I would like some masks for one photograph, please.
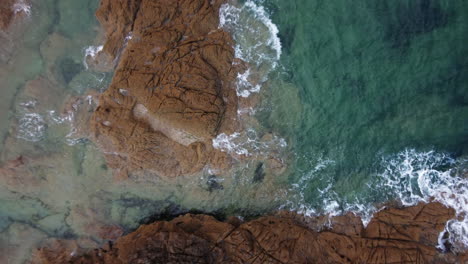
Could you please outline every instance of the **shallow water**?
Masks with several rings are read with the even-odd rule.
[[[386,201],[397,199],[407,206],[432,197],[456,209],[460,216],[467,210],[468,183],[466,178],[468,95],[467,4],[463,1],[361,1],[357,4],[346,1],[281,1],[277,0],[249,1],[225,5],[221,11],[221,27],[232,33],[236,43],[236,56],[249,63],[249,70],[238,75],[237,88],[239,98],[262,98],[260,105],[246,104],[239,112],[240,118],[246,121],[245,129],[233,135],[220,135],[214,142],[215,147],[246,156],[228,175],[217,175],[208,169],[196,176],[167,180],[152,176],[133,178],[125,182],[115,181],[100,152],[80,131],[93,109],[93,95],[107,88],[112,74],[89,69],[84,60],[85,53],[102,45],[94,13],[99,0],[32,1],[31,15],[23,19],[24,36],[14,38],[14,49],[6,49],[0,68],[0,134],[2,138],[0,180],[0,263],[22,263],[30,250],[50,237],[80,239],[82,245],[92,247],[106,239],[103,229],[117,235],[132,230],[142,223],[160,217],[190,210],[248,217],[278,208],[290,209],[311,215],[324,213],[335,214],[352,211],[364,216],[365,220]],[[446,225],[453,237],[467,246],[467,220],[462,217]],[[288,165],[285,171],[275,171],[268,159],[280,160]]]
[[[257,161],[246,162],[231,174],[214,176],[212,171],[207,169],[195,177],[184,177],[174,180],[169,180],[143,175],[124,182],[116,181],[106,165],[101,152],[86,137],[87,121],[95,104],[95,95],[107,88],[113,73],[97,72],[87,65],[85,58],[86,54],[90,55],[102,45],[99,26],[94,16],[99,0],[79,1],[66,0],[60,1],[33,1],[30,16],[22,15],[13,28],[19,32],[4,36],[12,45],[1,47],[3,61],[0,66],[1,104],[0,134],[2,138],[0,148],[0,263],[21,263],[28,258],[31,251],[49,238],[77,239],[82,247],[96,247],[106,239],[111,239],[137,228],[141,223],[191,210],[222,214],[252,215],[277,208],[281,202],[272,200],[272,190],[277,190],[280,179],[270,178],[263,180],[261,185],[252,182],[252,176],[258,167]],[[259,175],[263,175],[260,168]]]

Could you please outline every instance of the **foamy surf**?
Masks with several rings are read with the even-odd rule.
[[[36,113],[26,113],[19,119],[18,124],[17,138],[23,139],[23,140],[31,142],[36,142],[40,141],[44,138],[47,126],[47,125],[44,119],[40,114]]]
[[[259,156],[266,155],[270,152],[275,149],[284,149],[287,145],[286,141],[282,138],[273,135],[267,138],[260,138],[257,133],[254,129],[248,129],[244,132],[238,132],[228,135],[224,133],[219,134],[216,138],[212,140],[213,147],[227,153],[240,156]]]
[[[235,42],[235,56],[249,64],[249,68],[244,72],[238,74],[236,83],[237,91],[237,95],[241,97],[247,97],[254,93],[258,93],[261,89],[263,83],[267,81],[268,74],[277,67],[281,54],[281,43],[278,35],[279,31],[276,25],[272,21],[263,7],[254,3],[253,1],[249,0],[239,7],[232,4],[223,4],[220,10],[220,27],[231,33]]]
[[[84,49],[84,53],[83,64],[84,65],[86,70],[88,70],[87,58],[90,57],[94,59],[97,55],[97,54],[103,50],[103,46],[101,45],[99,46],[89,46]]]
[[[268,80],[268,74],[277,67],[281,54],[281,44],[278,34],[279,32],[277,27],[269,17],[266,11],[261,5],[257,5],[254,1],[249,0],[239,5],[237,3],[227,3],[222,5],[219,12],[220,19],[220,23],[219,27],[231,34],[235,42],[235,57],[247,63],[249,67],[243,72],[238,73],[235,84],[238,97],[248,98],[251,94],[260,92],[263,84]],[[255,157],[268,155],[273,152],[280,149],[284,149],[287,145],[285,140],[274,135],[265,136],[260,137],[255,129],[251,128],[228,135],[223,133],[218,135],[212,142],[213,147],[227,153],[237,156]],[[255,109],[251,107],[238,110],[238,115],[251,115],[255,113]]]
[[[23,13],[30,17],[31,14],[31,6],[23,0],[18,0],[12,7],[14,14]]]
[[[452,245],[455,251],[459,251],[468,249],[468,179],[463,177],[463,168],[467,163],[467,159],[457,160],[444,153],[438,153],[433,151],[425,152],[418,152],[414,150],[406,150],[393,157],[384,161],[385,167],[385,171],[380,175],[380,183],[378,187],[386,190],[397,197],[401,201],[403,205],[408,206],[414,205],[420,202],[428,202],[432,199],[448,207],[453,208],[456,212],[456,218],[448,221],[445,229],[440,236],[439,241],[439,248],[446,251],[445,243],[448,242]]]
[[[452,246],[452,251],[462,251],[468,249],[468,179],[462,177],[467,160],[454,160],[450,155],[433,151],[419,152],[413,149],[409,149],[389,157],[383,158],[381,163],[382,171],[376,174],[367,185],[367,190],[375,196],[379,194],[385,196],[387,200],[395,199],[405,206],[412,206],[422,202],[436,201],[456,211],[456,217],[446,223],[445,230],[440,234],[438,248],[445,251],[447,242]],[[326,159],[318,158],[314,168],[304,174],[290,190],[291,198],[282,208],[291,210],[309,216],[325,215],[334,216],[351,212],[361,217],[364,227],[368,225],[374,214],[384,208],[376,208],[372,197],[356,197],[352,202],[344,199],[334,191],[334,180],[325,177],[322,171],[334,165],[334,161]],[[326,187],[322,189],[317,189],[318,197],[315,199],[322,202],[317,205],[312,205],[306,202],[305,195],[309,190],[308,185],[314,181],[326,182]]]
[[[333,160],[324,158],[320,156],[312,161],[310,161],[313,165],[311,170],[304,172],[303,176],[295,183],[291,185],[289,191],[291,199],[286,202],[280,209],[287,209],[310,217],[314,216],[325,215],[331,217],[343,214],[347,212],[352,212],[359,213],[364,225],[368,223],[372,214],[364,214],[363,212],[371,208],[363,205],[359,200],[352,203],[343,200],[334,190],[335,180],[324,173],[324,171],[337,163]],[[315,199],[317,203],[313,205],[306,202],[306,195],[310,190],[309,185],[316,182],[320,182],[324,183],[324,187],[316,189],[318,197]]]

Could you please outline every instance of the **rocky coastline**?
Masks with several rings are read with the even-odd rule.
[[[97,11],[98,19],[104,27],[107,41],[101,53],[105,53],[110,62],[118,60],[112,84],[99,98],[99,104],[92,118],[91,128],[94,141],[103,149],[109,167],[114,169],[119,178],[125,179],[129,173],[135,174],[143,170],[165,177],[173,177],[193,174],[208,166],[215,168],[223,168],[229,166],[229,158],[223,153],[213,148],[211,142],[217,134],[231,132],[236,123],[237,97],[232,84],[237,72],[233,65],[234,59],[233,41],[228,33],[218,29],[219,22],[218,13],[222,1],[149,1],[141,0],[117,2],[104,0]]]
[[[50,247],[38,250],[33,258],[37,264],[62,263],[92,264],[97,263],[122,264],[131,263],[466,263],[468,256],[464,254],[443,253],[436,248],[439,234],[444,228],[446,222],[454,216],[454,211],[438,203],[421,204],[405,208],[389,208],[377,213],[367,227],[363,227],[361,220],[352,214],[327,219],[322,217],[311,218],[287,212],[281,212],[276,215],[262,217],[245,223],[234,217],[220,221],[211,216],[186,214],[169,221],[160,221],[142,226],[135,231],[101,248],[84,252],[76,244],[69,241],[50,241]]]
[[[219,27],[219,10],[224,0],[102,0],[96,15],[104,30],[106,42],[96,58],[88,58],[91,67],[112,68],[115,72],[112,82],[106,91],[96,97],[98,104],[88,122],[79,126],[104,153],[107,166],[113,170],[116,180],[125,181],[140,174],[152,174],[167,178],[196,174],[208,167],[221,171],[231,168],[233,157],[213,147],[212,140],[220,133],[232,134],[239,126],[238,113],[239,103],[234,83],[237,73],[245,64],[234,57],[233,38]],[[360,218],[352,214],[332,217],[307,217],[295,213],[283,211],[248,221],[235,217],[220,219],[205,214],[185,214],[168,221],[158,221],[142,226],[127,235],[120,226],[88,224],[86,228],[99,229],[100,237],[109,242],[104,245],[85,239],[47,239],[42,247],[34,251],[30,262],[36,264],[61,263],[247,263],[468,263],[466,252],[452,252],[449,244],[444,245],[447,251],[437,248],[445,237],[439,237],[448,220],[455,218],[455,212],[439,203],[431,202],[409,207],[390,206],[376,214],[365,228]],[[0,167],[0,178],[20,189],[26,173],[20,170],[29,161],[27,157],[20,156]],[[0,6],[0,29],[6,30],[14,17],[13,0],[5,0]]]
[[[14,21],[16,16],[20,16],[29,15],[30,9],[29,4],[27,0],[3,0],[0,4],[0,31],[8,31],[10,27]]]

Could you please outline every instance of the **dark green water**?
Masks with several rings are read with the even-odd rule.
[[[308,0],[280,1],[264,1],[278,27],[283,49],[282,59],[283,71],[276,78],[293,86],[272,84],[273,89],[268,96],[274,112],[266,111],[260,115],[266,125],[278,131],[289,139],[296,155],[296,166],[290,181],[295,182],[313,169],[321,161],[330,160],[329,165],[318,173],[321,180],[312,181],[305,192],[305,200],[314,204],[318,195],[317,188],[324,188],[331,182],[335,183],[333,189],[343,199],[360,196],[368,191],[369,178],[382,169],[381,159],[407,149],[414,149],[421,152],[432,150],[449,153],[454,158],[466,156],[468,149],[468,32],[468,1],[399,0],[395,1],[330,1]],[[301,107],[298,112],[292,105],[289,93],[297,93]]]
[[[467,210],[468,181],[466,177],[468,158],[468,1],[409,0],[379,1],[264,0],[260,1],[245,1],[238,5],[240,9],[227,9],[229,14],[238,14],[238,23],[228,22],[236,15],[226,16],[226,24],[242,30],[233,36],[240,46],[238,56],[247,61],[262,75],[266,73],[268,80],[262,83],[261,95],[263,102],[256,115],[266,130],[283,136],[288,143],[291,163],[288,174],[290,200],[284,207],[308,214],[356,212],[369,221],[368,216],[384,203],[395,199],[405,205],[411,205],[421,201],[428,201],[431,197],[455,209],[459,215],[459,221],[448,222],[447,227],[453,242],[457,240],[466,246],[468,242],[467,232],[468,222],[464,216]],[[281,40],[281,60],[274,60],[275,49],[275,34]],[[265,24],[260,26],[246,19],[246,12]],[[269,65],[270,72],[263,70]]]

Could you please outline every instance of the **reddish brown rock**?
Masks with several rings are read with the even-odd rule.
[[[11,22],[13,18],[14,14],[13,10],[13,6],[15,2],[15,0],[2,0],[0,3],[0,30],[4,30],[7,29]]]
[[[123,1],[103,0],[97,14],[98,18],[107,33],[107,41],[103,50],[113,59],[119,60],[112,83],[107,91],[103,93],[91,123],[95,140],[105,153],[109,166],[125,174],[129,170],[135,171],[143,169],[164,176],[171,177],[196,173],[209,164],[216,167],[227,163],[228,157],[212,148],[211,141],[219,132],[231,132],[236,122],[237,97],[232,84],[237,72],[233,67],[234,53],[231,36],[218,28],[219,21],[218,12],[221,0],[127,0]]]
[[[341,216],[331,220],[335,228],[318,231],[311,229],[311,219],[288,213],[284,213],[280,215],[263,217],[246,223],[235,223],[237,221],[221,222],[207,215],[185,215],[168,222],[157,222],[141,227],[136,231],[117,240],[114,244],[81,256],[70,256],[63,248],[59,259],[56,252],[52,252],[48,249],[42,249],[35,253],[35,263],[110,263],[114,264],[135,263],[458,263],[465,263],[467,256],[441,252],[436,249],[438,233],[443,230],[445,222],[454,216],[454,212],[437,203],[430,203],[402,209],[387,209],[377,213],[365,229],[354,215]]]

